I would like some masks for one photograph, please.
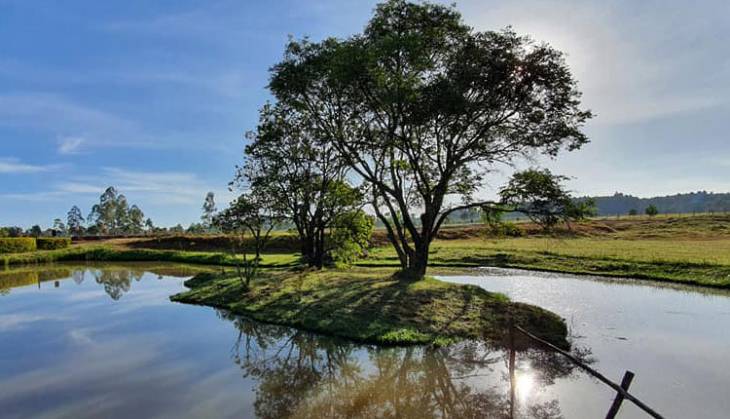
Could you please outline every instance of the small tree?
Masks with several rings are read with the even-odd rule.
[[[645,210],[645,214],[651,217],[655,216],[659,213],[658,209],[655,205],[651,204]]]
[[[515,174],[506,187],[502,188],[500,192],[502,205],[512,210],[526,214],[531,220],[539,225],[546,231],[550,231],[561,221],[569,225],[570,221],[578,221],[595,214],[595,203],[591,198],[578,201],[574,200],[562,184],[568,177],[553,174],[547,169],[530,169]]]
[[[56,234],[64,236],[68,233],[66,227],[60,218],[56,218],[53,223],[53,227],[52,227]]]
[[[631,209],[628,214],[630,216],[636,216],[638,213],[639,212],[635,209]]]
[[[480,211],[482,223],[487,227],[489,234],[496,236],[510,235],[512,236],[521,234],[521,230],[513,224],[505,222],[503,219],[505,213],[505,209],[490,207],[485,207]]]
[[[360,188],[354,188],[348,183],[346,163],[328,142],[322,140],[310,121],[291,108],[283,105],[266,105],[261,110],[259,124],[255,132],[248,133],[247,138],[252,141],[246,148],[246,163],[239,168],[232,184],[245,190],[255,190],[257,195],[265,195],[273,207],[294,225],[300,242],[303,260],[311,267],[323,267],[329,247],[327,232],[332,228],[341,214],[359,210],[363,205],[363,194]]]
[[[242,195],[231,203],[229,207],[213,217],[213,224],[222,231],[226,233],[239,235],[239,246],[235,240],[231,250],[235,258],[241,252],[243,261],[243,266],[235,262],[239,279],[244,290],[249,289],[251,281],[257,276],[261,258],[261,254],[270,237],[272,230],[281,222],[282,218],[278,211],[276,206],[267,200],[268,196],[253,191],[247,194]],[[248,233],[253,238],[254,258],[249,260],[245,240]]]
[[[145,225],[146,233],[149,234],[153,234],[155,231],[155,227],[153,222],[151,218],[147,218],[145,221]]]
[[[191,223],[189,227],[187,228],[186,232],[189,234],[202,234],[209,230],[203,224],[199,223]]]
[[[205,199],[202,209],[203,212],[201,216],[202,227],[207,230],[210,230],[213,226],[213,218],[217,210],[215,202],[215,196],[213,192],[208,192]]]
[[[40,226],[38,225],[34,225],[29,229],[28,234],[29,236],[36,237],[40,237],[42,234],[42,230]]]

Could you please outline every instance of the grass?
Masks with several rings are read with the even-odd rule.
[[[253,285],[249,291],[244,291],[237,277],[231,273],[223,274],[200,274],[186,283],[192,290],[170,297],[173,301],[222,308],[260,321],[291,326],[319,333],[346,338],[357,341],[384,345],[425,344],[443,345],[463,338],[484,339],[501,341],[505,339],[511,321],[560,346],[567,347],[567,330],[563,320],[554,314],[534,306],[511,302],[503,294],[491,293],[475,286],[451,284],[428,278],[421,281],[407,283],[393,279],[394,270],[378,268],[356,268],[345,270],[297,271],[290,270],[267,271]]]
[[[641,241],[581,238],[560,240],[547,238],[521,238],[517,239],[490,240],[486,239],[443,240],[435,241],[432,246],[429,267],[465,267],[492,266],[582,274],[636,278],[721,288],[730,288],[730,240],[690,241],[647,240]],[[395,252],[386,246],[372,250],[369,258],[357,262],[362,266],[398,266]]]
[[[452,227],[444,231],[443,237],[457,238],[451,240],[439,239],[432,244],[429,265],[433,267],[458,267],[491,266],[583,274],[636,278],[728,289],[730,285],[730,216],[723,214],[702,214],[674,216],[606,218],[596,219],[574,225],[572,231],[560,231],[552,236],[542,235],[533,224],[521,223],[520,227],[528,236],[519,238],[495,238],[485,237],[484,231],[476,226]],[[381,246],[371,251],[369,258],[358,262],[363,266],[397,266],[396,255],[389,246]]]

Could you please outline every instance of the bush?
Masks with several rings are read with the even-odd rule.
[[[371,237],[374,224],[373,218],[361,210],[341,213],[336,219],[329,237],[329,247],[328,254],[332,261],[345,265],[353,263],[358,258],[364,256]]]
[[[31,252],[36,250],[37,246],[35,238],[25,237],[18,237],[14,238],[0,238],[0,254],[5,253],[16,253]]]
[[[523,230],[518,226],[514,223],[510,222],[503,222],[501,226],[501,235],[509,237],[523,237]]]
[[[515,223],[502,221],[487,226],[486,233],[487,237],[522,237],[524,234],[523,230],[517,225]]]
[[[71,239],[67,237],[40,237],[36,239],[37,245],[37,250],[52,250],[61,249],[69,247],[71,243]]]
[[[645,213],[650,216],[652,217],[657,215],[659,212],[656,206],[654,205],[650,205],[645,209]]]

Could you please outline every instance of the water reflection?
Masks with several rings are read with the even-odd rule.
[[[545,388],[551,386],[556,379],[570,376],[574,371],[573,364],[554,353],[533,349],[517,353],[493,347],[481,342],[470,341],[444,348],[424,347],[389,348],[365,347],[284,327],[253,322],[220,310],[219,316],[232,322],[239,332],[232,348],[232,359],[241,368],[244,378],[255,379],[255,408],[256,417],[266,418],[301,417],[305,418],[384,417],[423,418],[427,417],[490,418],[526,417],[531,418],[562,418],[558,400],[545,395]]]
[[[75,285],[80,285],[85,281],[87,274],[93,277],[96,283],[102,285],[107,295],[116,301],[122,298],[124,294],[130,291],[132,282],[139,282],[143,277],[145,273],[154,273],[160,280],[166,276],[179,277],[191,276],[202,271],[210,270],[213,268],[184,265],[145,263],[123,263],[117,264],[98,263],[85,265],[63,264],[44,266],[42,270],[35,267],[23,267],[0,270],[0,296],[9,294],[13,288],[35,285],[39,288],[43,282],[54,281],[53,286],[57,288],[61,286],[60,279],[72,278]]]

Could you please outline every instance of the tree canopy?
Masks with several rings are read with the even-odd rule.
[[[246,135],[251,142],[245,149],[246,163],[238,169],[232,186],[256,192],[249,195],[268,198],[267,202],[257,202],[261,205],[266,205],[292,223],[300,239],[302,256],[309,265],[319,267],[324,265],[328,256],[328,233],[340,219],[341,214],[358,210],[362,205],[363,194],[360,189],[351,186],[347,179],[348,166],[329,142],[323,140],[314,129],[310,120],[292,108],[281,104],[274,105],[268,104],[262,108],[258,128]]]
[[[290,41],[283,60],[272,68],[270,87],[280,107],[294,110],[324,148],[323,154],[337,153],[338,157],[369,190],[369,200],[396,250],[406,278],[421,278],[425,274],[430,243],[449,214],[458,209],[498,204],[475,199],[475,194],[496,164],[509,164],[520,158],[537,154],[555,156],[563,149],[574,150],[589,141],[580,129],[592,113],[580,107],[580,93],[561,52],[544,43],[538,43],[511,30],[480,32],[466,26],[456,8],[433,4],[391,0],[378,5],[363,33],[344,39],[327,39],[321,42]]]
[[[139,234],[144,231],[146,224],[144,212],[135,204],[130,206],[125,195],[119,193],[115,187],[109,186],[102,194],[99,199],[99,203],[94,205],[90,213],[87,218],[87,222],[92,226],[94,231],[98,234],[108,235]],[[83,221],[79,208],[74,206],[69,212],[68,217],[70,229],[72,218],[75,225],[79,226]]]

